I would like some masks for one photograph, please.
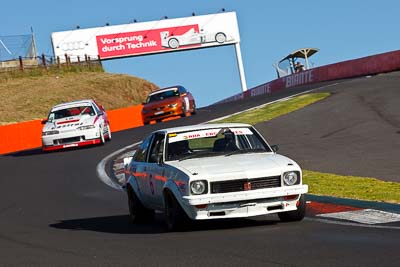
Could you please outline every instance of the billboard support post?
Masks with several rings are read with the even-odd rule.
[[[247,87],[244,70],[242,58],[240,46],[240,43],[238,42],[236,43],[235,44],[235,48],[237,61],[240,77],[241,84],[242,90],[243,92],[247,91]]]

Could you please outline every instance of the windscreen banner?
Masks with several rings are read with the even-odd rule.
[[[163,19],[156,21],[93,28],[72,30],[52,33],[51,37],[55,56],[63,60],[66,55],[70,56],[72,61],[78,56],[82,57],[89,56],[100,56],[101,59],[108,59],[176,51],[209,47],[239,43],[240,39],[236,14],[235,12],[221,13],[172,19]]]

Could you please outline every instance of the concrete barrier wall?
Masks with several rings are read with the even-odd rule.
[[[142,118],[141,115],[142,105],[137,105],[139,106],[134,106],[115,110],[111,110],[107,112],[110,122],[111,127],[111,131],[114,132],[124,130],[141,126],[143,126]]]
[[[400,70],[400,50],[352,60],[341,62],[312,69],[281,78],[255,87],[245,92],[230,97],[217,103],[228,102],[270,93],[297,86],[310,84],[327,81],[360,76],[370,75],[398,70]],[[41,132],[42,126],[39,119],[34,121],[24,122],[10,125],[0,126],[0,154],[4,154],[17,151],[41,147]],[[139,105],[126,108],[108,111],[111,127],[111,131],[114,132],[136,127],[142,126],[141,113],[142,106]]]
[[[389,72],[397,70],[400,70],[400,50],[390,52],[337,63],[323,66],[315,68],[281,78],[272,81],[255,87],[245,92],[234,95],[216,103],[223,103],[270,93],[293,87],[298,86],[322,82],[334,80],[361,76],[372,75],[379,73]]]
[[[2,126],[0,126],[0,154],[23,150],[42,146],[41,145],[41,133],[42,125],[40,120],[33,120],[35,121],[30,121],[19,123]]]

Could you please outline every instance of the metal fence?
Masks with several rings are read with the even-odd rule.
[[[102,64],[99,56],[92,56],[86,55],[82,57],[78,56],[70,56],[66,54],[64,57],[56,57],[48,56],[43,54],[39,57],[31,57],[27,58],[20,56],[18,58],[0,62],[0,72],[19,71],[34,69],[67,69],[73,67],[87,68],[98,67],[102,68]]]

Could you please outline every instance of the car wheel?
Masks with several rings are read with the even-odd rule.
[[[216,42],[220,43],[224,43],[226,40],[226,35],[223,33],[217,33],[215,36],[215,38]]]
[[[195,102],[193,102],[193,112],[192,110],[191,114],[194,115],[197,113],[196,108]]]
[[[112,137],[111,130],[110,131],[110,126],[108,123],[107,128],[108,136],[107,140],[110,141],[111,141]]]
[[[169,40],[168,43],[169,47],[173,49],[175,49],[179,47],[179,41],[175,38],[173,38]]]
[[[286,212],[277,213],[281,221],[285,222],[300,221],[305,217],[306,209],[306,202],[304,194],[303,196],[302,194],[299,200],[299,205],[297,208],[297,210]]]
[[[135,223],[148,221],[154,218],[154,211],[146,208],[143,205],[131,187],[128,187],[127,191],[128,199],[129,215],[131,222]]]
[[[189,219],[185,212],[175,198],[173,194],[168,191],[164,193],[165,213],[165,218],[167,229],[170,231],[177,231],[182,230],[185,224],[185,222],[189,222]]]
[[[144,125],[149,125],[150,122],[148,121],[143,122]]]
[[[187,110],[186,109],[186,105],[183,101],[182,106],[182,112],[181,117],[186,117]]]
[[[156,122],[159,123],[163,121],[161,119],[157,119]]]
[[[105,141],[104,132],[102,128],[101,127],[99,131],[100,139],[100,145],[104,145],[105,143]]]

